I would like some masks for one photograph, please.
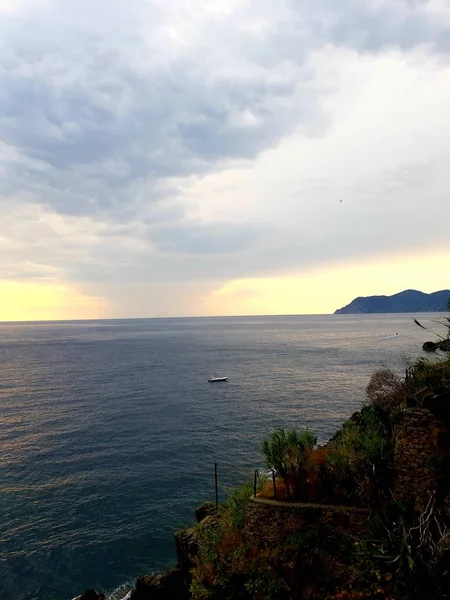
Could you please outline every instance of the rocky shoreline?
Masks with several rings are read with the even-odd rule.
[[[190,572],[199,549],[199,545],[196,533],[196,526],[174,533],[174,537],[177,559],[176,565],[167,571],[144,576],[138,578],[133,589],[122,600],[189,600],[191,579]],[[214,509],[210,503],[206,502],[195,510],[196,519],[198,524],[203,523],[209,518],[213,518]],[[106,595],[95,590],[88,590],[73,600],[107,600]]]

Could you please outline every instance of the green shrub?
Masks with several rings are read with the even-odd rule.
[[[274,470],[283,480],[286,490],[297,499],[300,498],[305,487],[307,476],[307,469],[312,450],[317,442],[317,438],[312,433],[307,430],[301,433],[293,430],[287,432],[282,428],[278,428],[273,431],[270,439],[263,442],[263,452],[265,456],[267,467]]]
[[[393,471],[393,453],[392,442],[386,413],[379,408],[369,406],[362,409],[358,422],[351,421],[344,424],[340,433],[330,445],[326,458],[326,467],[321,472],[321,483],[325,488],[333,490],[337,501],[367,505],[376,504],[380,502],[388,491]]]
[[[355,543],[358,570],[365,573],[375,573],[379,577],[392,582],[393,587],[402,594],[401,598],[442,598],[441,593],[447,588],[445,572],[448,567],[446,548],[449,533],[440,519],[440,515],[435,509],[434,500],[432,496],[423,514],[418,517],[408,505],[398,502],[389,503],[369,520],[371,538]]]
[[[425,358],[420,358],[409,367],[408,374],[408,390],[411,396],[424,389],[428,393],[440,393],[446,388],[445,379],[445,373],[450,379],[450,359],[431,361]]]
[[[252,570],[246,583],[245,588],[250,595],[250,597],[260,600],[275,600],[278,595],[282,594],[286,587],[280,585],[275,572],[270,567],[268,564],[262,564]]]
[[[190,587],[190,592],[192,600],[208,600],[211,596],[210,591],[197,579],[193,577]]]
[[[199,550],[195,566],[191,571],[192,580],[191,591],[194,600],[203,600],[207,598],[215,598],[221,587],[229,585],[230,579],[237,578],[234,584],[244,586],[254,571],[252,567],[255,557],[252,558],[253,546],[245,542],[242,529],[247,507],[253,494],[253,484],[249,480],[237,487],[230,489],[226,500],[215,513],[212,519],[203,521],[197,527]],[[266,483],[266,477],[259,477],[257,491]]]
[[[229,493],[224,505],[229,511],[233,525],[239,529],[243,524],[246,510],[249,502],[254,493],[253,483],[249,481],[230,489]],[[267,477],[263,475],[259,475],[257,479],[257,492],[261,491],[267,481]]]

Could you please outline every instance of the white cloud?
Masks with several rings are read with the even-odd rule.
[[[450,103],[450,65],[443,66],[423,52],[416,52],[407,57],[395,52],[375,57],[361,57],[353,51],[339,51],[330,48],[314,57],[318,77],[333,82],[334,92],[323,102],[331,123],[326,133],[315,138],[305,137],[301,128],[283,139],[275,148],[268,150],[245,168],[232,168],[200,178],[192,178],[185,192],[196,204],[199,216],[217,222],[236,218],[275,223],[284,231],[283,242],[303,241],[308,262],[328,260],[325,254],[316,252],[314,242],[319,237],[330,258],[356,253],[369,254],[379,251],[380,235],[385,250],[410,248],[418,243],[447,244],[447,221],[436,217],[449,214],[448,197],[450,178],[447,166],[450,153],[450,117],[444,107]],[[291,262],[302,262],[303,255],[293,255]]]
[[[157,295],[163,305],[174,285],[189,306],[225,281],[269,276],[338,263],[352,256],[367,259],[381,252],[407,252],[417,248],[447,247],[450,134],[448,109],[450,102],[450,6],[444,1],[370,0],[282,1],[193,0],[117,2],[78,0],[22,0],[13,4],[0,0],[0,198],[1,217],[0,278],[54,280],[104,285],[115,298],[117,280],[144,287],[162,282]]]

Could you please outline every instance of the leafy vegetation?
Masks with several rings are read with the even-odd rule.
[[[312,502],[369,506],[372,510],[367,534],[354,537],[326,522],[308,520],[308,510],[317,515],[317,509],[312,506],[305,508],[298,526],[277,540],[255,536],[246,524],[246,512],[254,489],[250,481],[231,491],[226,501],[212,517],[208,517],[199,527],[199,554],[192,572],[191,592],[193,600],[224,600],[232,597],[253,600],[284,600],[297,597],[292,591],[301,578],[302,585],[319,585],[312,597],[330,600],[355,600],[360,599],[389,600],[438,599],[446,597],[450,571],[450,535],[433,494],[422,514],[417,514],[408,505],[393,501],[391,494],[393,471],[393,423],[406,393],[405,382],[385,373],[371,382],[370,395],[372,402],[349,420],[326,446],[315,447],[316,439],[311,432],[286,432],[277,428],[263,446],[267,462],[290,487],[290,493]],[[448,476],[448,461],[434,465],[444,478]],[[257,489],[271,486],[261,478]]]
[[[308,473],[308,469],[309,463],[314,446],[317,442],[317,438],[308,430],[301,433],[292,430],[287,432],[282,428],[278,428],[273,431],[270,439],[263,442],[263,452],[265,456],[267,467],[274,470],[276,474],[282,478],[285,487],[289,494],[295,499],[305,498]]]
[[[406,381],[404,380],[391,370],[387,368],[376,371],[370,378],[369,383],[366,389],[366,395],[370,406],[381,409],[390,415],[396,412],[405,402],[408,392]]]
[[[244,517],[253,492],[253,483],[248,481],[230,491],[225,503],[221,505],[214,517],[209,517],[198,526],[199,546],[199,554],[196,561],[196,566],[191,570],[192,581],[190,590],[193,600],[215,599],[226,597],[227,589],[231,586],[235,593],[241,593],[243,598],[254,598],[258,600],[269,600],[276,597],[281,585],[278,577],[273,568],[275,557],[271,552],[262,552],[246,540],[243,534]],[[266,482],[266,478],[259,476],[257,490],[260,491]]]
[[[223,506],[228,510],[232,525],[237,529],[241,529],[243,525],[247,506],[250,498],[254,494],[253,482],[248,481],[229,491],[229,494]],[[266,482],[266,478],[260,476],[257,481],[257,491],[260,491]]]
[[[408,377],[407,388],[410,395],[419,395],[424,396],[424,393],[429,394],[437,394],[443,392],[447,386],[447,380],[450,380],[450,357],[446,358],[448,359],[431,361],[425,358],[420,358],[408,368]],[[422,400],[419,396],[418,401]]]
[[[378,580],[389,584],[389,588],[396,592],[399,598],[430,598],[430,589],[435,597],[442,597],[447,587],[450,552],[449,533],[435,504],[435,498],[431,495],[428,504],[423,513],[418,516],[405,504],[394,502],[388,503],[379,511],[373,515],[369,522],[371,537],[355,543],[357,560],[355,564],[358,571],[358,579],[366,583]]]
[[[344,424],[340,433],[331,444],[326,459],[326,466],[322,473],[322,478],[326,483],[327,489],[334,490],[334,495],[341,503],[368,506],[380,503],[389,488],[393,471],[393,453],[392,440],[386,414],[377,406],[364,407],[356,420],[352,420]]]
[[[390,429],[388,415],[378,406],[370,406],[362,409],[355,420],[348,421],[328,445],[315,448],[316,438],[310,431],[299,433],[294,431],[286,432],[282,429],[276,429],[269,440],[264,441],[263,449],[268,467],[273,469],[282,480],[286,499],[338,504],[346,504],[368,506],[381,500],[382,490],[388,489],[392,473],[393,454],[392,449],[392,433]]]

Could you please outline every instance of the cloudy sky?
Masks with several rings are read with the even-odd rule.
[[[0,0],[0,320],[28,319],[332,312],[358,295],[389,294],[411,287],[428,292],[450,287],[450,3],[446,0],[49,0]]]

